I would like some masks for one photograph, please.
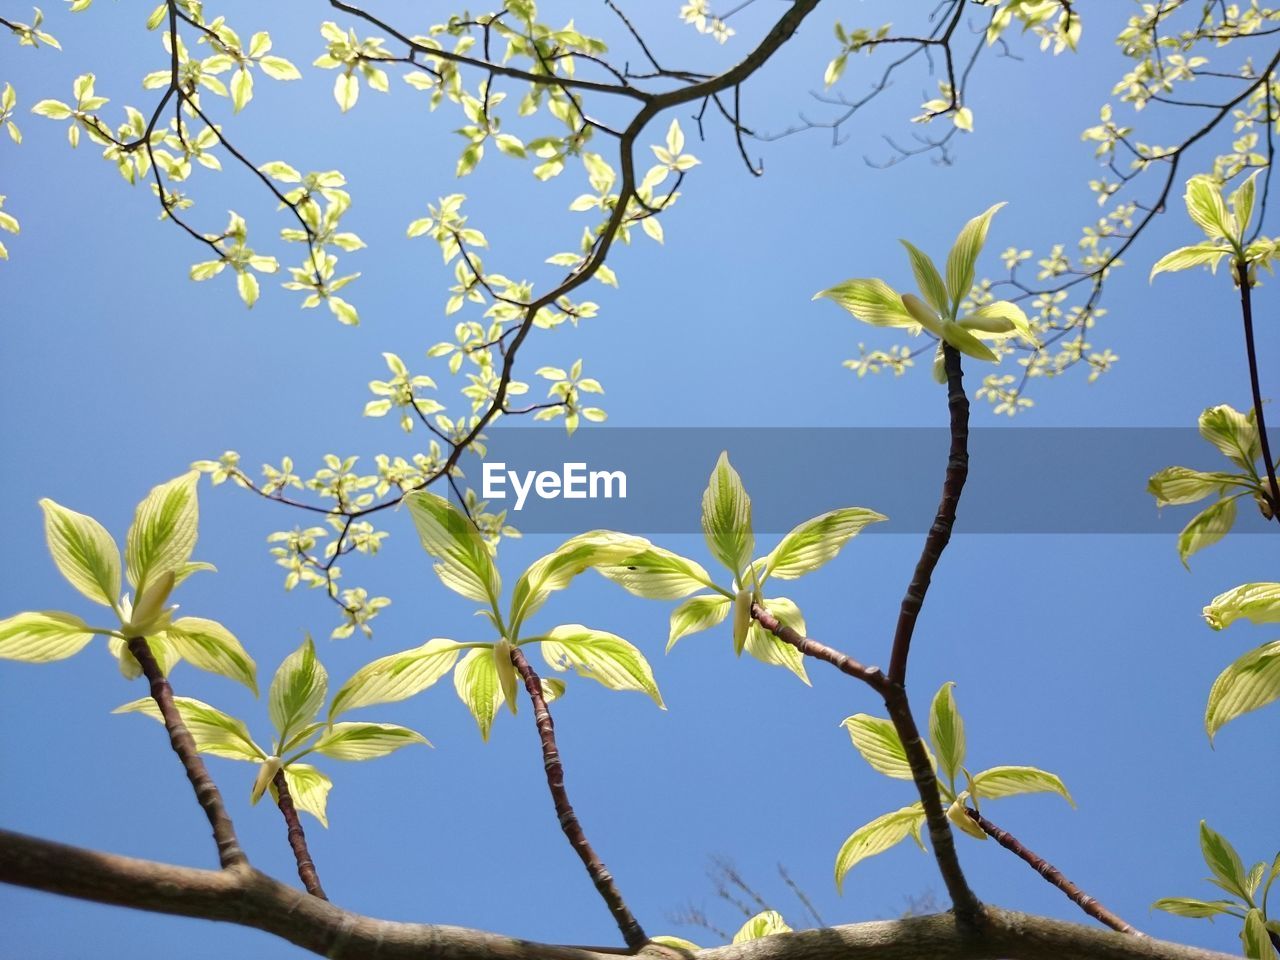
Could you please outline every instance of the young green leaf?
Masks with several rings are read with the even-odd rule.
[[[552,629],[541,644],[541,652],[548,665],[561,672],[573,667],[580,676],[593,678],[611,690],[632,690],[644,692],[661,708],[665,707],[649,664],[641,652],[631,644],[616,635],[577,624],[566,624]]]
[[[1149,282],[1162,273],[1180,271],[1203,265],[1209,265],[1214,274],[1221,259],[1231,253],[1231,248],[1212,242],[1187,246],[1174,250],[1160,258],[1153,266],[1149,275]]]
[[[1247,235],[1254,210],[1256,190],[1256,180],[1262,170],[1255,170],[1228,196],[1228,203],[1232,219],[1238,232],[1238,236],[1241,240]]]
[[[942,684],[932,703],[929,721],[930,738],[937,753],[942,770],[949,783],[954,783],[964,762],[966,750],[964,725],[955,703],[952,691],[955,685],[952,681]]]
[[[918,323],[906,309],[899,294],[880,279],[851,279],[814,295],[813,299],[830,298],[859,320],[877,326],[909,329],[918,329]]]
[[[1220,631],[1240,619],[1246,619],[1255,624],[1280,622],[1280,582],[1258,582],[1242,584],[1215,597],[1203,610],[1203,616],[1211,628]]]
[[[243,722],[201,701],[192,698],[175,696],[174,702],[182,720],[195,741],[198,752],[230,759],[255,762],[265,759],[266,754],[253,740]],[[159,708],[150,696],[124,704],[112,712],[118,714],[137,712],[163,723]]]
[[[887,520],[885,516],[870,509],[851,507],[828,512],[801,523],[786,534],[775,548],[766,558],[763,575],[785,580],[794,579],[817,569],[835,557],[847,542],[869,524]]]
[[[702,500],[702,529],[712,554],[737,577],[741,575],[753,552],[754,540],[751,523],[751,503],[739,476],[730,463],[727,452],[721,452]]]
[[[1246,477],[1220,472],[1202,472],[1179,466],[1171,466],[1153,475],[1148,481],[1148,491],[1156,500],[1157,507],[1193,503],[1213,494],[1222,495],[1229,486],[1253,486]]]
[[[1207,826],[1205,821],[1200,822],[1200,842],[1203,859],[1217,881],[1230,892],[1247,899],[1245,871],[1242,861],[1233,846],[1222,836]]]
[[[764,937],[793,930],[779,913],[773,910],[765,910],[749,918],[733,936],[732,943],[736,944],[760,939]]]
[[[134,680],[142,675],[142,668],[124,640],[112,635],[108,640],[108,649],[112,656],[116,657],[120,672],[127,680]],[[169,644],[160,636],[146,637],[146,643],[162,674],[167,677],[173,668],[181,659]]]
[[[361,668],[346,681],[335,694],[330,704],[329,720],[333,721],[341,714],[364,706],[401,701],[423,691],[435,683],[452,669],[459,655],[460,647],[454,640],[435,638],[418,647],[377,659]]]
[[[1233,901],[1224,900],[1206,901],[1193,898],[1173,897],[1175,898],[1163,898],[1154,902],[1151,907],[1179,916],[1190,918],[1211,918],[1217,915],[1226,914],[1239,915],[1240,906]]]
[[[804,656],[797,648],[780,640],[753,619],[749,624],[744,647],[746,652],[763,663],[784,667],[793,673],[806,684],[810,684],[804,662]],[[806,626],[801,612],[795,603],[785,597],[771,597],[764,604],[783,626],[790,627],[803,636],[806,632]]]
[[[1233,219],[1228,212],[1222,198],[1219,186],[1212,177],[1205,175],[1197,175],[1188,180],[1184,197],[1188,213],[1193,221],[1199,226],[1210,240],[1233,239],[1236,232]]]
[[[969,221],[961,230],[949,254],[946,267],[947,288],[951,298],[953,316],[973,285],[976,261],[984,245],[992,217],[1006,204],[1002,202],[994,205],[978,216]],[[962,349],[957,343],[957,349]]]
[[[933,261],[924,253],[906,240],[899,240],[907,250],[918,288],[928,302],[940,316],[950,316],[950,304],[946,286]]]
[[[469,599],[496,604],[501,592],[501,579],[483,538],[473,523],[444,498],[427,491],[417,491],[406,496],[403,501],[408,507],[424,549],[438,561],[433,567],[445,586]]]
[[[1261,910],[1257,908],[1251,908],[1247,914],[1241,936],[1244,949],[1244,956],[1250,960],[1275,960],[1276,952],[1273,948],[1264,916]]]
[[[316,657],[313,640],[308,636],[301,646],[284,660],[274,676],[269,690],[268,701],[269,714],[282,742],[297,728],[313,720],[324,701],[327,690],[327,673]]]
[[[504,699],[504,695],[497,676],[491,651],[487,649],[473,649],[459,662],[454,672],[454,683],[457,694],[470,711],[478,726],[483,740],[487,741],[495,716]]]
[[[315,817],[323,826],[328,827],[327,812],[327,798],[332,786],[331,779],[312,766],[301,763],[292,763],[283,768],[284,776],[291,796],[297,809],[304,811]]]
[[[1041,792],[1051,792],[1059,794],[1074,807],[1074,801],[1061,779],[1054,774],[1030,766],[996,766],[978,773],[972,778],[979,800],[993,799],[1022,794]]]
[[[732,599],[716,594],[691,597],[679,605],[671,614],[669,637],[666,649],[668,653],[678,641],[687,635],[705,630],[717,625],[725,619],[732,603]]]
[[[93,518],[68,509],[45,497],[38,502],[44,513],[46,539],[50,553],[60,572],[79,592],[96,603],[111,607],[119,600],[121,586],[120,555],[117,545],[104,527]]]
[[[955,828],[975,839],[984,841],[988,839],[987,835],[969,816],[966,811],[966,805],[969,795],[967,791],[962,791],[948,807],[945,813],[946,817]]]
[[[709,574],[700,564],[660,547],[649,544],[637,552],[614,557],[596,567],[599,573],[635,595],[651,599],[677,599],[714,585]],[[747,512],[749,524],[749,504]]]
[[[912,780],[912,772],[902,743],[891,721],[865,714],[859,714],[846,718],[841,724],[848,732],[854,746],[870,766],[878,772],[895,779]]]
[[[94,633],[84,621],[71,614],[56,611],[23,612],[0,621],[0,659],[16,660],[31,663],[47,663],[68,658],[79,652],[92,640]]]
[[[838,891],[842,892],[843,880],[851,868],[863,860],[886,851],[911,835],[923,849],[923,842],[920,832],[925,819],[922,806],[916,803],[881,816],[861,827],[848,837],[838,852],[835,865],[835,878]]]
[[[1205,726],[1211,741],[1221,727],[1237,717],[1267,705],[1280,698],[1280,641],[1273,641],[1246,653],[1225,669],[1214,682],[1210,692],[1205,717]]]
[[[316,741],[313,750],[334,759],[349,761],[362,761],[387,755],[405,746],[420,743],[430,746],[429,741],[416,731],[393,724],[358,722],[341,722],[335,724]]]
[[[1178,536],[1177,545],[1179,557],[1184,566],[1189,566],[1187,562],[1191,556],[1203,549],[1221,540],[1233,527],[1237,516],[1236,497],[1230,497],[1219,500],[1195,516],[1183,529]]]
[[[128,579],[137,592],[141,592],[152,578],[170,572],[177,573],[189,560],[196,543],[198,530],[197,483],[200,474],[194,470],[152,489],[138,506],[127,536],[125,556]]]
[[[207,619],[188,617],[177,620],[161,633],[163,637],[180,657],[199,669],[230,678],[244,684],[257,695],[256,664],[237,638],[221,624]]]
[[[551,593],[566,588],[574,578],[589,568],[603,566],[629,555],[641,552],[653,545],[643,538],[602,530],[596,530],[571,538],[555,550],[534,562],[517,581],[512,594],[510,629],[515,636],[521,624],[542,606]]]
[[[504,637],[494,644],[491,651],[496,675],[505,700],[512,714],[517,713],[518,703],[518,676],[511,656],[513,647],[508,639]]]
[[[1245,414],[1226,404],[1222,404],[1203,411],[1199,418],[1199,430],[1204,439],[1215,445],[1222,453],[1242,468],[1252,471],[1255,463],[1261,455],[1260,442],[1255,420],[1252,414]]]

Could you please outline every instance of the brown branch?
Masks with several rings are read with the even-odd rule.
[[[151,695],[156,703],[169,736],[172,748],[179,757],[199,803],[208,818],[218,850],[220,863],[223,869],[247,865],[248,860],[240,846],[231,820],[226,810],[220,793],[197,750],[195,741],[183,722],[174,701],[172,689],[144,638],[134,637],[127,640],[128,649],[140,666],[143,674],[149,682]]]
[[[277,794],[277,804],[287,825],[287,837],[294,854],[299,877],[308,893],[322,900],[328,899],[320,882],[317,871],[311,856],[302,824],[294,804],[283,769],[277,771],[272,782]]]
[[[648,937],[625,903],[611,875],[590,844],[569,800],[564,783],[564,773],[554,731],[554,725],[543,692],[541,681],[520,648],[512,647],[510,656],[513,664],[523,680],[531,702],[540,739],[547,780],[561,828],[584,865],[591,880],[613,916],[628,946],[637,951],[648,942]]]
[[[935,859],[958,917],[967,922],[975,922],[981,914],[982,905],[967,884],[955,850],[954,837],[942,806],[936,776],[913,716],[905,689],[886,678],[879,668],[865,666],[843,653],[781,624],[759,604],[753,604],[752,615],[761,625],[779,639],[793,646],[807,656],[827,662],[846,674],[867,684],[880,694],[904,748],[925,815]]]
[[[1267,497],[1269,501],[1271,517],[1280,519],[1280,493],[1266,429],[1266,423],[1261,395],[1253,323],[1251,299],[1251,282],[1248,265],[1238,258],[1233,264],[1240,290],[1243,325],[1253,405],[1268,487]]]
[[[944,360],[947,378],[951,444],[941,498],[934,522],[926,538],[922,552],[903,600],[895,633],[888,676],[891,682],[900,686],[905,684],[908,659],[916,622],[936,566],[950,539],[959,502],[968,473],[969,403],[963,387],[963,374],[959,352],[948,344],[943,344]]]
[[[0,830],[0,882],[88,901],[230,923],[261,930],[331,960],[613,960],[617,955],[598,950],[541,944],[459,927],[391,922],[351,913],[275,880],[244,864],[222,871],[192,869],[87,850]],[[960,927],[949,913],[783,934],[698,952],[695,960],[950,960],[1231,960],[1227,954],[988,907],[980,929]],[[681,960],[689,955],[650,944],[640,954],[647,960]]]
[[[966,808],[965,812],[973,822],[998,843],[1028,864],[1048,882],[1060,890],[1088,915],[1116,931],[1140,937],[1146,936],[1112,912],[1064,876],[1061,871],[1024,845],[1016,838],[990,821],[975,809]]]

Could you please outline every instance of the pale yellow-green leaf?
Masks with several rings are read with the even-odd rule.
[[[78,591],[89,599],[105,606],[113,606],[119,598],[121,586],[120,555],[116,543],[103,526],[91,517],[68,509],[45,497],[39,502],[44,514],[45,535],[49,551],[60,572]]]
[[[71,614],[57,611],[32,611],[18,614],[0,621],[0,659],[14,660],[32,663],[43,663],[65,659],[77,653],[89,643],[94,634],[83,620]]]
[[[452,669],[458,658],[460,646],[452,640],[435,638],[418,647],[380,658],[362,667],[335,692],[328,715],[331,720],[348,711],[371,705],[401,701],[417,694],[433,685]]]

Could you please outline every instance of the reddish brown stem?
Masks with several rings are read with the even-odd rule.
[[[940,503],[909,586],[903,598],[894,638],[888,677],[893,682],[904,686],[911,642],[919,612],[922,607],[935,568],[950,539],[959,502],[968,473],[969,404],[964,389],[960,353],[948,344],[943,344],[945,370],[947,376],[951,443]]]
[[[144,638],[135,637],[127,640],[128,649],[138,663],[150,686],[151,695],[160,711],[162,720],[169,735],[172,748],[179,757],[199,803],[208,818],[218,850],[220,863],[223,868],[247,864],[248,860],[240,846],[231,820],[226,810],[220,793],[198,753],[195,741],[183,722],[175,704],[171,687]]]
[[[283,769],[278,770],[272,780],[277,796],[277,804],[287,825],[287,838],[295,857],[299,877],[308,893],[323,900],[328,899],[321,885],[316,868],[310,854],[304,830],[300,818],[293,801]]]
[[[1243,325],[1253,404],[1268,490],[1265,498],[1269,501],[1271,516],[1280,521],[1280,490],[1270,449],[1261,394],[1253,324],[1251,297],[1251,284],[1248,265],[1237,259],[1234,264],[1240,292]]]
[[[800,650],[804,655],[829,663],[847,675],[863,681],[880,694],[889,712],[890,718],[904,747],[925,815],[934,855],[958,917],[970,923],[978,921],[983,907],[968,885],[959,862],[950,825],[943,810],[935,772],[917,728],[905,689],[886,678],[879,668],[865,666],[842,652],[783,625],[758,603],[752,607],[752,616],[776,637]]]
[[[561,828],[583,863],[591,880],[613,916],[629,948],[637,951],[648,942],[648,937],[625,903],[611,875],[590,844],[569,800],[564,783],[564,774],[554,730],[554,724],[547,705],[540,678],[517,646],[511,650],[511,660],[523,681],[533,707],[535,720],[540,737],[547,780]]]
[[[1140,937],[1144,935],[1083,891],[1066,877],[1054,866],[1022,844],[1018,839],[988,820],[976,810],[966,807],[966,813],[973,822],[998,843],[1024,861],[1052,885],[1059,889],[1088,915],[1116,931]]]

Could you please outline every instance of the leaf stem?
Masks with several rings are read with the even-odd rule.
[[[293,851],[299,877],[308,893],[323,900],[329,899],[323,889],[313,860],[311,856],[302,824],[292,798],[284,772],[283,767],[274,776],[273,782],[277,795],[277,804],[287,825],[287,839]]]
[[[172,748],[179,757],[199,803],[208,818],[218,850],[220,863],[224,869],[246,865],[248,860],[238,841],[233,824],[226,810],[220,793],[197,750],[195,740],[184,724],[174,701],[172,690],[144,637],[131,637],[126,642],[130,652],[138,663],[150,686],[151,695],[156,703],[169,736]]]
[[[591,880],[613,916],[628,947],[637,951],[648,942],[648,937],[625,903],[611,875],[590,844],[569,800],[564,784],[564,774],[551,717],[539,677],[519,647],[512,647],[510,659],[523,680],[533,707],[535,720],[540,737],[547,780],[561,828],[584,865]]]

